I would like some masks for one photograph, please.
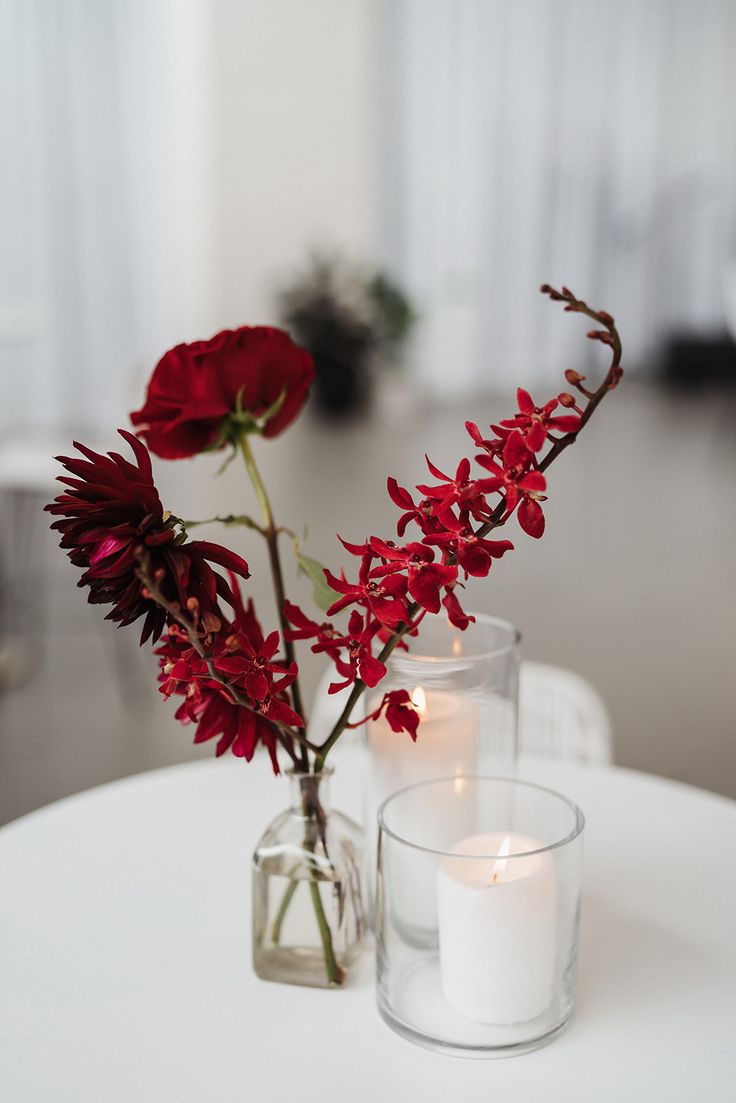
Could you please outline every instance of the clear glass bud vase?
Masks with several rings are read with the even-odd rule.
[[[329,808],[329,783],[331,768],[315,775],[289,771],[292,805],[270,824],[258,843],[253,858],[253,963],[256,974],[263,979],[315,987],[337,987],[344,983],[349,968],[358,955],[364,927],[361,882],[363,856],[362,831],[350,818]]]

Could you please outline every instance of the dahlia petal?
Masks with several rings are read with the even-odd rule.
[[[226,548],[208,541],[198,540],[189,542],[183,546],[191,551],[196,550],[206,559],[246,579],[250,577],[250,573],[248,565],[242,557]]]
[[[223,718],[228,707],[218,696],[213,696],[207,704],[199,722],[195,739],[196,743],[207,741],[223,730]]]
[[[130,445],[138,462],[138,466],[146,481],[152,480],[152,465],[149,452],[145,446],[136,436],[125,429],[118,429],[119,435]]]

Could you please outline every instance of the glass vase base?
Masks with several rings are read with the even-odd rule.
[[[253,957],[254,971],[259,978],[266,981],[318,988],[332,988],[341,987],[345,981],[348,970],[340,968],[340,979],[328,980],[326,974],[324,954],[317,948],[299,947],[295,948],[281,947],[274,947],[261,951],[256,951]]]
[[[439,965],[436,960],[408,969],[400,983],[400,991],[394,993],[390,1004],[378,990],[378,1010],[384,1021],[397,1033],[409,1041],[431,1051],[464,1058],[489,1059],[520,1055],[548,1045],[568,1028],[573,1018],[574,1007],[570,1006],[563,1011],[553,1007],[535,1019],[528,1022],[500,1025],[473,1022],[458,1014],[447,1004],[440,990]]]

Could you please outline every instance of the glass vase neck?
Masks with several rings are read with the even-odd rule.
[[[330,811],[330,779],[334,771],[332,767],[326,767],[318,773],[307,772],[299,772],[294,769],[290,769],[286,772],[290,782],[290,800],[292,809],[302,816],[312,816],[318,808],[323,813]]]

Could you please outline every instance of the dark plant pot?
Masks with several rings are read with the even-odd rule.
[[[317,408],[323,413],[333,417],[348,416],[361,412],[369,402],[371,389],[370,372],[363,361],[349,361],[319,354],[315,359],[315,368],[316,376],[313,393]]]

